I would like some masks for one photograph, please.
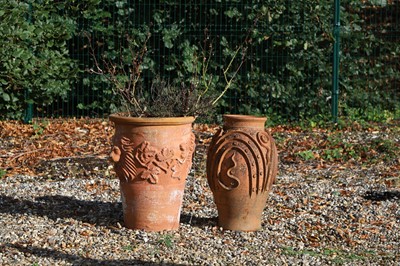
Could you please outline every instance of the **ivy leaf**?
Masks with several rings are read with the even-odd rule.
[[[231,8],[231,9],[224,12],[224,14],[230,18],[234,18],[236,17],[238,19],[242,17],[242,15],[238,10],[237,8]]]
[[[181,33],[181,32],[177,25],[175,24],[173,24],[170,29],[164,29],[162,33],[163,33],[163,39],[165,47],[170,49],[171,48],[174,46],[174,42],[176,39]]]
[[[3,93],[2,98],[3,96],[4,101],[9,102],[11,99],[10,95],[6,93]]]

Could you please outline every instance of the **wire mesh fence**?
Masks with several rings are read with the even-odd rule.
[[[341,71],[340,76],[342,91],[341,100],[345,115],[351,115],[353,114],[370,119],[378,118],[375,116],[393,116],[399,118],[400,75],[400,62],[399,58],[400,46],[400,1],[373,0],[364,2],[363,5],[358,6],[350,2],[345,10],[346,18],[350,21],[343,27],[341,39],[343,43],[341,53]]]
[[[188,80],[197,72],[190,68],[201,57],[211,57],[209,72],[214,79],[216,91],[221,90],[224,84],[224,71],[229,63],[236,48],[245,43],[246,47],[245,61],[238,57],[232,69],[238,69],[238,76],[215,110],[215,114],[234,113],[267,115],[275,121],[287,121],[317,117],[329,117],[331,113],[332,97],[332,75],[334,35],[334,6],[332,1],[295,1],[287,0],[273,1],[269,0],[257,1],[206,1],[202,0],[182,1],[99,0],[95,1],[65,1],[59,13],[75,21],[75,33],[68,41],[69,56],[75,60],[79,72],[66,97],[55,97],[51,105],[34,103],[33,117],[79,117],[84,116],[105,117],[118,106],[109,83],[89,71],[96,68],[96,63],[105,53],[111,61],[123,53],[127,42],[138,40],[136,48],[150,31],[151,36],[146,44],[148,51],[142,65],[144,84],[149,84],[154,77],[159,75],[172,80]],[[361,1],[341,0],[340,5],[341,18],[340,24],[339,115],[374,119],[382,115],[391,118],[399,118],[400,92],[400,0],[377,0]]]

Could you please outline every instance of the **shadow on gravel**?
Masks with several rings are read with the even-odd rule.
[[[400,191],[372,191],[365,193],[365,195],[363,197],[364,199],[374,201],[400,200]]]
[[[70,263],[76,266],[80,266],[87,265],[85,266],[107,265],[115,266],[124,265],[147,265],[151,266],[160,265],[160,263],[147,262],[142,260],[104,260],[89,258],[82,257],[77,255],[68,254],[63,252],[49,249],[45,248],[33,247],[25,247],[21,245],[17,244],[8,244],[4,245],[4,249],[16,249],[21,252],[25,254],[29,254],[34,255],[40,257],[52,258],[52,259]],[[181,264],[167,263],[162,263],[162,265],[171,266],[177,266]]]
[[[72,197],[62,196],[47,196],[35,198],[35,201],[24,200],[13,198],[8,196],[0,195],[0,213],[21,214],[27,214],[47,217],[55,221],[58,219],[71,218],[84,222],[104,226],[115,226],[116,223],[122,221],[122,208],[121,203],[104,202],[96,201],[86,201],[78,200]]]
[[[180,217],[180,222],[184,224],[187,224],[193,226],[199,227],[203,229],[204,229],[205,226],[217,226],[217,217],[208,218],[195,216],[196,215],[186,214],[182,213]]]

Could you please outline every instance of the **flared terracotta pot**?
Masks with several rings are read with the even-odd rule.
[[[115,123],[115,134],[113,138],[113,147],[111,155],[116,173],[120,181],[120,185],[125,227],[132,229],[141,229],[150,231],[175,230],[179,228],[180,215],[186,178],[191,167],[193,154],[195,146],[195,139],[192,129],[193,117],[165,118],[136,118],[111,115],[110,120]]]
[[[262,213],[267,201],[268,195],[277,174],[278,159],[277,152],[274,140],[264,128],[266,118],[260,117],[240,115],[223,115],[224,125],[214,136],[209,147],[207,159],[207,176],[209,185],[213,193],[214,200],[218,210],[218,220],[219,226],[229,230],[248,231],[255,231],[261,229],[261,221]]]

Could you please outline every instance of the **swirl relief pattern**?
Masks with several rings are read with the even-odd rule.
[[[249,196],[269,191],[275,179],[277,171],[277,153],[274,141],[267,131],[263,130],[229,130],[225,131],[220,129],[213,138],[208,152],[207,169],[207,176],[210,187],[213,191],[220,189],[227,190],[232,190],[245,184],[248,185],[248,192]]]

